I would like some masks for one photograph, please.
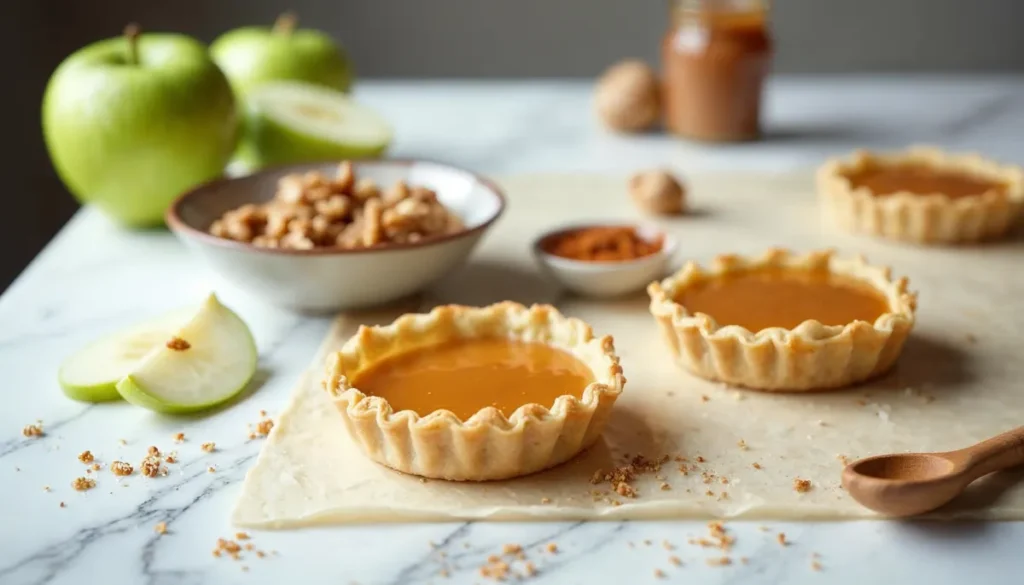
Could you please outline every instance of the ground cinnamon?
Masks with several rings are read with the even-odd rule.
[[[548,253],[565,258],[584,261],[601,262],[634,260],[656,253],[662,249],[664,237],[660,235],[653,238],[642,237],[635,228],[626,226],[595,226],[576,229],[561,233],[549,239],[543,247]]]

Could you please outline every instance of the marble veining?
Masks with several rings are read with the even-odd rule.
[[[328,319],[300,317],[264,307],[221,287],[167,232],[122,232],[91,210],[79,213],[0,298],[0,362],[5,398],[0,418],[0,585],[35,585],[96,583],[160,585],[285,582],[380,585],[486,583],[478,568],[510,542],[521,545],[538,572],[531,583],[863,583],[883,577],[894,583],[1018,583],[1023,565],[1024,523],[921,524],[876,522],[808,523],[729,523],[738,540],[729,567],[706,564],[722,553],[685,544],[708,531],[703,522],[511,523],[413,524],[252,533],[254,547],[269,554],[261,560],[248,550],[240,561],[212,556],[217,538],[235,535],[227,516],[263,440],[250,438],[248,425],[279,413],[329,325]],[[684,172],[703,169],[793,169],[813,166],[826,156],[861,146],[889,148],[929,141],[954,150],[979,150],[998,159],[1024,163],[1024,80],[1007,77],[936,78],[912,77],[787,78],[773,81],[767,105],[769,140],[760,143],[710,147],[677,141],[657,133],[635,137],[614,136],[599,129],[590,112],[590,86],[582,82],[368,82],[359,86],[358,97],[381,110],[396,126],[395,156],[442,159],[487,173],[570,171],[621,173],[662,165]],[[260,369],[252,388],[234,405],[206,414],[177,418],[151,414],[122,404],[84,405],[65,399],[56,384],[56,367],[67,354],[99,335],[196,298],[213,288],[251,324],[261,351]],[[166,477],[117,479],[105,467],[116,459],[138,465],[150,444],[179,455]],[[77,454],[90,449],[104,468],[89,475]],[[76,493],[70,483],[78,476],[97,478],[95,489]],[[41,418],[44,437],[23,438],[21,428]],[[218,447],[208,454],[199,445],[212,440]],[[778,545],[776,533],[785,532],[789,546]],[[557,555],[543,550],[549,542],[557,543]],[[160,521],[168,524],[165,535],[154,531]],[[172,441],[179,431],[187,436],[182,444]]]

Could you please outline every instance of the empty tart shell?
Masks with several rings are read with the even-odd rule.
[[[966,243],[998,238],[1010,230],[1019,218],[1024,207],[1024,170],[1017,166],[999,164],[975,154],[950,154],[934,147],[916,146],[901,152],[891,153],[877,153],[860,150],[845,158],[831,159],[819,168],[817,175],[817,188],[822,209],[832,223],[847,231],[921,244],[943,244]],[[941,193],[923,194],[904,191],[883,195],[874,194],[865,186],[854,187],[849,175],[876,166],[894,166],[907,164],[927,166],[940,171],[951,171],[993,182],[994,188],[977,195],[954,197]]]
[[[340,350],[329,357],[324,385],[334,402],[352,438],[370,459],[399,471],[427,478],[476,481],[507,479],[540,471],[563,463],[593,444],[600,436],[625,382],[611,336],[595,337],[589,325],[580,320],[562,316],[555,308],[545,305],[524,306],[510,301],[480,308],[452,305],[438,307],[426,314],[406,314],[387,326],[362,327]],[[580,399],[567,395],[556,398],[553,405],[524,404],[507,417],[495,407],[485,407],[466,420],[460,420],[452,411],[442,409],[422,416],[410,410],[395,411],[384,398],[364,394],[349,383],[358,373],[391,356],[453,340],[495,337],[543,343],[568,352],[592,371],[593,381],[586,386]]]
[[[880,375],[893,366],[914,323],[917,296],[907,291],[907,279],[892,280],[889,268],[870,266],[862,256],[842,260],[829,251],[816,251],[801,255],[772,248],[759,257],[724,255],[715,258],[707,270],[692,261],[669,278],[649,285],[650,308],[675,359],[682,368],[699,377],[732,385],[768,391],[803,391],[839,388]],[[853,279],[871,287],[887,302],[888,310],[872,322],[857,321],[841,326],[825,325],[815,320],[806,320],[791,329],[772,327],[755,333],[741,326],[720,324],[707,314],[691,311],[674,299],[686,288],[724,275],[768,268],[799,270],[824,270]]]

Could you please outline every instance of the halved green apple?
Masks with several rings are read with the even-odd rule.
[[[240,162],[253,169],[276,164],[378,157],[385,151],[392,139],[392,131],[388,123],[375,111],[354,101],[344,93],[306,83],[290,82],[271,82],[260,85],[247,96],[247,115],[243,139],[237,155]]]
[[[155,347],[167,341],[172,335],[192,318],[196,311],[192,308],[177,310],[109,335],[91,343],[66,359],[61,365],[58,372],[58,381],[65,394],[72,399],[88,402],[101,402],[121,399],[115,385],[138,361]]]
[[[167,413],[189,413],[209,408],[225,402],[242,392],[255,373],[258,355],[255,342],[248,327],[234,312],[220,303],[216,296],[211,294],[193,318],[135,364],[117,384],[117,391],[127,402],[156,411]]]

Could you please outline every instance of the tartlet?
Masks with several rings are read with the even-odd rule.
[[[692,261],[666,280],[649,284],[650,310],[659,325],[676,361],[685,369],[696,376],[737,386],[769,391],[801,391],[830,389],[850,385],[884,373],[895,364],[915,320],[916,296],[908,291],[906,278],[893,280],[889,268],[870,266],[863,257],[840,259],[831,251],[817,251],[800,255],[779,249],[771,249],[758,257],[724,255],[716,257],[707,271]],[[717,322],[708,314],[692,311],[676,300],[685,292],[705,283],[759,270],[777,270],[832,275],[861,285],[875,292],[886,308],[872,322],[857,320],[841,325],[827,325],[815,319],[807,319],[792,327],[771,327],[754,332],[742,326]]]
[[[582,321],[562,316],[555,308],[545,305],[524,306],[510,301],[484,307],[440,306],[425,314],[408,314],[385,326],[363,327],[337,352],[329,357],[324,388],[329,392],[351,436],[369,458],[395,470],[427,478],[476,481],[507,479],[540,471],[565,462],[593,444],[600,436],[625,382],[611,336],[595,337],[589,325]],[[524,403],[508,416],[488,405],[463,421],[450,410],[439,409],[423,416],[412,410],[395,411],[385,398],[368,395],[352,385],[352,379],[390,357],[456,340],[492,339],[496,338],[542,343],[567,352],[588,368],[593,376],[578,398],[571,395],[558,396],[552,405]]]
[[[1019,218],[1024,207],[1024,170],[1017,166],[1000,164],[975,154],[951,154],[934,147],[916,146],[900,152],[880,153],[858,150],[848,157],[831,159],[819,168],[817,175],[818,194],[823,210],[833,223],[846,231],[923,244],[948,244],[973,242],[997,238],[1007,233]],[[982,186],[977,193],[963,194],[945,192],[941,185],[922,193],[919,188],[901,189],[886,189],[887,193],[876,193],[869,185],[859,184],[853,179],[867,170],[912,168],[934,172],[932,179],[941,182],[943,178],[977,180]]]

